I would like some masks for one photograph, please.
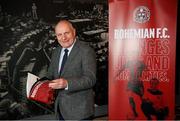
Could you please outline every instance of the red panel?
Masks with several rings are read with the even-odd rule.
[[[122,119],[175,119],[175,68],[176,27],[177,5],[177,1],[175,0],[109,0],[109,120]]]

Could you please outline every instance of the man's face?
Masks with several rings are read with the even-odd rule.
[[[66,22],[60,22],[60,24],[59,22],[55,28],[55,32],[58,42],[63,48],[67,48],[71,46],[73,44],[76,34],[75,30],[70,23]]]

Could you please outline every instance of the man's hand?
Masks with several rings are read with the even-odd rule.
[[[54,89],[62,89],[66,88],[68,84],[67,80],[66,80],[62,78],[58,79],[57,79],[50,81],[49,86],[50,87]]]

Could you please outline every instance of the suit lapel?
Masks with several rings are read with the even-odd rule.
[[[55,71],[56,69],[55,73],[55,77],[59,77],[59,72],[58,74],[59,68],[59,61],[61,50],[63,48],[59,47],[58,48],[57,53],[56,57],[57,55],[57,60],[56,58],[54,65],[55,63]]]

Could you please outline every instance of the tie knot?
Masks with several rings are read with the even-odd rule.
[[[69,53],[67,52],[70,50],[66,49],[64,51],[65,53]]]

